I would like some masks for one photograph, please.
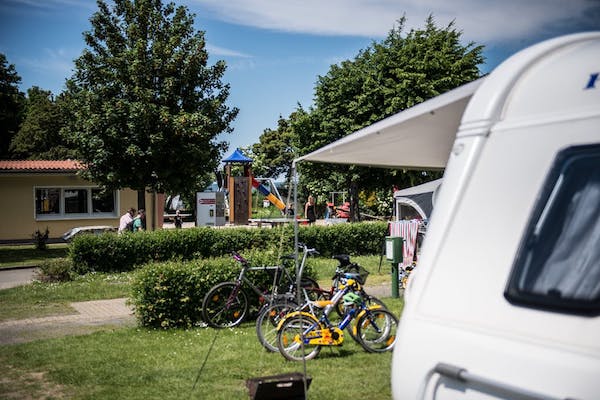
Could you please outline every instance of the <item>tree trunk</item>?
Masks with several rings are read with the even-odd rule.
[[[355,181],[351,181],[349,186],[350,204],[350,221],[355,222],[360,221],[359,203],[358,198],[358,185]]]

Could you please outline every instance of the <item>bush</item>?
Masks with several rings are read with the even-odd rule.
[[[185,260],[202,259],[224,256],[232,250],[242,251],[254,249],[266,250],[271,249],[278,249],[283,241],[283,253],[293,252],[293,225],[271,229],[249,229],[244,227],[225,229],[216,229],[209,227],[129,233],[118,235],[108,233],[100,235],[82,235],[74,239],[69,248],[69,256],[72,260],[76,272],[85,273],[93,271],[106,272],[118,272],[129,271],[151,261]],[[387,232],[387,224],[383,222],[365,223],[339,224],[331,226],[303,226],[299,228],[299,240],[316,249],[325,256],[342,253],[357,255],[380,254],[384,238]]]
[[[238,275],[240,268],[239,264],[230,257],[224,257],[184,262],[171,261],[159,263],[147,264],[137,272],[132,285],[132,302],[135,308],[135,314],[140,324],[144,326],[163,329],[176,327],[187,328],[200,325],[202,321],[201,313],[203,297],[211,287],[221,282],[234,280]],[[261,266],[272,265],[276,264],[276,256],[274,252],[254,251],[244,255],[250,262],[252,266]],[[259,286],[267,288],[271,283],[271,277],[263,272],[255,271],[248,275],[251,280]],[[247,293],[255,309],[258,305],[258,297],[248,290]]]
[[[73,264],[71,260],[67,258],[56,258],[52,259],[46,259],[40,263],[37,275],[37,279],[43,282],[65,282],[73,280],[74,276],[76,275],[73,269]]]
[[[35,248],[39,250],[46,250],[47,248],[47,244],[49,237],[49,230],[47,226],[43,234],[40,230],[36,230],[32,236],[32,237],[34,241]]]

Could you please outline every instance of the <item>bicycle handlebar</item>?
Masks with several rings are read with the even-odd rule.
[[[239,262],[243,264],[247,264],[248,262],[246,259],[237,252],[233,250],[232,249],[231,253],[234,259]]]
[[[298,244],[298,248],[302,249],[305,252],[312,255],[316,255],[321,254],[314,248],[309,248],[306,244],[299,242]]]

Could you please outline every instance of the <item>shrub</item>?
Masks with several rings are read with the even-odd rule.
[[[203,297],[209,289],[220,282],[231,281],[237,277],[241,266],[230,257],[208,259],[179,262],[173,261],[147,264],[136,273],[132,286],[132,293],[131,300],[135,308],[135,314],[140,324],[144,326],[163,329],[177,327],[188,328],[202,324],[201,310]],[[255,251],[243,255],[250,261],[252,266],[274,265],[276,260],[274,252]],[[259,270],[248,275],[252,281],[265,288],[271,285],[271,276]],[[250,296],[251,304],[255,309],[258,305],[258,297],[247,291]]]
[[[37,279],[43,282],[64,282],[71,281],[76,274],[73,270],[73,264],[71,260],[67,258],[55,258],[53,259],[46,259],[40,263],[37,274]]]
[[[75,271],[82,273],[94,271],[107,272],[129,271],[150,261],[186,260],[203,259],[227,255],[231,250],[244,251],[254,249],[266,250],[277,249],[283,244],[282,253],[293,252],[294,232],[292,225],[273,229],[249,229],[244,227],[225,229],[216,229],[209,227],[129,233],[118,235],[109,233],[100,235],[83,235],[74,239],[70,246],[69,255],[73,262]],[[328,256],[340,253],[355,255],[380,254],[387,229],[387,224],[382,222],[368,223],[339,224],[331,226],[304,226],[299,228],[299,240],[315,248],[323,255]]]
[[[46,250],[47,248],[47,243],[49,236],[49,230],[47,226],[44,233],[40,232],[40,230],[36,230],[32,236],[34,240],[34,244],[36,249],[41,250]]]

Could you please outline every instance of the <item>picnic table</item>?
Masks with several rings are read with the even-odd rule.
[[[308,219],[300,218],[259,218],[257,219],[249,219],[249,224],[255,224],[259,227],[262,227],[263,224],[268,224],[272,227],[280,226],[284,224],[289,223],[296,221],[301,224],[309,221]]]

